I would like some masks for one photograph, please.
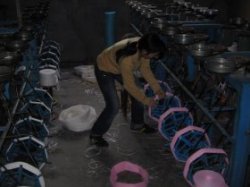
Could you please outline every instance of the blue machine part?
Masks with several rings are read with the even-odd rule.
[[[227,155],[224,150],[215,148],[204,148],[197,151],[189,157],[185,164],[184,171],[183,170],[184,178],[192,185],[194,184],[193,177],[193,176],[197,171],[204,170],[211,170],[222,174],[223,175],[228,167],[229,163]]]
[[[193,118],[191,114],[192,113],[189,113],[188,109],[184,107],[178,107],[174,108],[171,108],[161,115],[158,123],[158,127],[159,131],[164,138],[170,141],[174,136],[177,131],[188,126],[193,125]]]
[[[32,56],[34,60],[36,60],[38,56],[38,51],[39,53],[38,49],[37,45],[38,47],[36,39],[34,39],[29,42],[30,46],[30,51],[29,52],[31,56]]]
[[[207,108],[211,108],[211,106],[215,106],[215,105],[219,98],[221,94],[218,89],[214,88],[214,89],[207,90],[204,94],[203,92],[202,99],[203,102],[205,107],[206,106]]]
[[[18,65],[20,66],[16,67],[15,76],[15,80],[14,84],[16,85],[20,85],[20,86],[24,83],[25,83],[24,92],[27,92],[33,88],[39,86],[38,81],[37,82],[33,75],[38,72],[34,72],[34,70],[30,70],[32,69],[24,65]],[[37,74],[36,77],[38,77]]]
[[[151,68],[153,72],[155,77],[157,80],[166,81],[167,75],[166,70],[163,68],[162,67],[160,63],[156,62],[151,62]]]
[[[180,99],[178,97],[171,94],[167,96],[163,99],[159,100],[158,104],[157,105],[153,107],[149,107],[148,113],[149,111],[149,116],[153,119],[157,121],[159,120],[161,115],[169,109],[173,107],[180,107],[181,105]]]
[[[13,34],[17,32],[18,30],[18,28],[10,28],[4,27],[0,27],[0,33],[3,34]]]
[[[169,67],[173,68],[175,67],[178,60],[178,58],[176,56],[172,55],[166,55],[159,60],[152,60],[150,61],[150,65],[151,69],[154,74],[155,78],[160,81],[166,81],[169,75],[168,74],[166,70],[162,67],[162,63],[159,63],[159,61],[162,62]],[[169,45],[168,42],[169,41],[165,41],[166,45]],[[162,38],[166,39],[163,37],[162,37]]]
[[[31,89],[25,89],[25,93],[23,94],[23,98],[24,96],[26,100],[38,101],[42,101],[47,106],[50,108],[52,107],[53,99],[51,95],[44,89],[35,87],[35,88],[28,87]]]
[[[192,55],[190,54],[188,54],[186,59],[187,71],[187,75],[186,80],[189,81],[194,81],[196,77],[197,73],[196,70],[197,72],[196,68],[197,70],[195,63],[195,61]]]
[[[30,56],[30,51],[29,53],[30,49],[30,45],[23,53],[23,59],[21,63],[21,65],[23,65],[27,67],[30,67],[32,64],[32,58],[34,57]]]
[[[31,90],[36,87],[39,87],[39,75],[38,70],[31,70],[28,78],[27,76],[24,81],[28,82],[27,83],[25,87],[25,92],[29,92]]]
[[[18,24],[17,21],[18,20],[7,20],[5,19],[3,20],[4,19],[0,20],[0,26],[8,25],[17,24]]]
[[[12,131],[13,134],[16,135],[21,136],[19,135],[26,136],[31,135],[36,138],[42,141],[44,141],[45,138],[48,137],[49,133],[49,131],[46,125],[43,120],[37,119],[33,117],[29,116],[29,117],[22,119],[19,120],[15,123],[13,128]]]
[[[234,121],[234,129],[233,134],[234,140],[232,145],[229,169],[229,173],[228,178],[230,187],[235,187],[244,186],[246,182],[246,173],[249,162],[250,148],[250,138],[249,134],[250,124],[250,113],[249,111],[250,101],[249,97],[250,93],[250,77],[247,75],[232,75],[227,78],[227,80],[231,86],[237,90],[238,98],[236,114]]]
[[[171,93],[172,92],[171,89],[167,83],[163,81],[158,80],[158,82],[160,85],[161,89],[165,92]],[[150,84],[146,84],[144,87],[144,91],[146,96],[149,97],[153,97],[155,96],[154,92],[150,86],[148,85]]]
[[[40,168],[44,166],[48,159],[48,154],[44,143],[34,137],[30,136],[25,136],[27,137],[23,137],[15,139],[11,143],[6,151],[6,160],[9,162],[21,161],[26,162],[36,167]]]
[[[10,83],[8,82],[4,84],[3,93],[3,95],[6,100],[10,100],[11,99],[10,92]]]
[[[35,39],[34,39],[29,42],[29,46],[25,51],[23,54],[23,59],[21,63],[19,64],[26,66],[27,68],[32,70],[32,72],[30,76],[30,80],[34,85],[38,83],[39,79],[38,68],[39,63],[38,62],[38,51],[36,45],[37,47],[37,43]]]
[[[51,109],[42,102],[40,101],[34,101],[30,100],[27,102],[22,104],[24,105],[20,106],[19,105],[18,113],[29,113],[30,115],[39,119],[48,120],[50,119],[51,111]]]
[[[9,163],[0,168],[0,186],[4,187],[23,186],[41,187],[45,187],[45,182],[40,170],[27,163],[23,162],[12,162],[14,163]]]
[[[204,129],[197,127],[193,126],[190,126],[178,131],[173,138],[170,145],[171,149],[172,152],[176,160],[180,161],[181,162],[185,162],[188,158],[191,155],[198,150],[202,148],[205,148],[210,147],[210,141]]]

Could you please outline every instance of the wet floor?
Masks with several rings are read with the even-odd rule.
[[[58,102],[54,109],[55,113],[55,119],[51,123],[50,131],[52,135],[49,139],[49,163],[44,167],[42,172],[45,178],[46,183],[46,187],[111,187],[110,180],[110,170],[116,164],[122,161],[129,161],[137,164],[146,169],[149,174],[149,182],[148,187],[186,187],[188,186],[183,177],[182,173],[184,165],[176,161],[170,151],[166,141],[158,133],[152,134],[143,134],[130,131],[129,126],[129,120],[125,119],[121,111],[116,117],[110,129],[105,136],[110,145],[108,148],[99,149],[93,146],[90,146],[88,136],[90,132],[84,132],[78,133],[72,132],[63,127],[62,123],[57,119],[57,115],[63,110],[71,106],[80,104],[89,105],[95,108],[98,115],[104,107],[103,99],[96,83],[91,80],[85,80],[75,75],[71,69],[63,69],[61,77],[60,86],[59,90],[54,90],[54,97]],[[136,182],[141,179],[134,175],[123,173],[120,177],[121,182]]]

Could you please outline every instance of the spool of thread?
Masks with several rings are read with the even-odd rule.
[[[50,69],[43,69],[39,71],[40,83],[41,86],[44,87],[52,87],[57,85],[58,83],[58,78],[56,70]]]

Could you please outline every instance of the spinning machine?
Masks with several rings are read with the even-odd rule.
[[[47,40],[46,36],[48,12],[50,1],[40,1],[35,6],[23,8],[22,17],[21,22],[18,23],[11,21],[0,22],[0,99],[1,103],[0,140],[1,153],[0,156],[0,186],[10,187],[13,186],[25,186],[44,187],[45,185],[41,170],[48,161],[47,145],[49,133],[50,119],[52,112],[54,100],[51,94],[40,82],[39,74],[40,70],[51,69],[59,73],[60,53],[60,45],[56,42],[51,40]]]
[[[167,85],[166,98],[154,108],[149,108],[149,116],[158,123],[159,132],[167,141],[176,160],[185,163],[183,175],[190,186],[198,186],[197,176],[212,175],[224,184],[220,186],[241,187],[248,186],[247,175],[250,140],[249,136],[250,122],[249,108],[250,80],[249,68],[250,64],[250,47],[248,43],[250,30],[243,25],[248,23],[233,18],[226,24],[217,23],[216,18],[219,10],[195,5],[190,2],[176,0],[162,5],[149,4],[141,1],[130,0],[126,3],[130,7],[131,15],[131,27],[140,35],[149,31],[158,32],[168,47],[165,57],[156,61],[152,61],[156,77],[160,77],[161,81]],[[144,92],[149,96],[155,97],[148,88]]]

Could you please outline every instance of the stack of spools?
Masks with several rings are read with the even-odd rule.
[[[42,49],[40,57],[40,63],[39,67],[40,69],[39,73],[40,77],[40,85],[45,88],[47,88],[50,92],[52,96],[52,88],[58,85],[58,78],[60,78],[60,66],[59,68],[60,63],[60,59],[61,53],[60,55],[61,48],[59,44],[57,42],[49,40],[50,41],[46,41],[43,48]]]
[[[193,187],[227,187],[223,175],[229,163],[227,155],[222,149],[211,148],[210,141],[205,129],[194,125],[192,114],[190,113],[188,108],[181,106],[181,102],[179,98],[172,93],[170,88],[166,82],[160,82],[160,86],[166,93],[166,97],[158,102],[158,106],[148,107],[148,115],[150,118],[158,123],[158,129],[160,133],[170,144],[170,148],[173,155],[176,160],[185,163],[185,167],[183,172],[185,180]],[[153,97],[158,98],[148,84],[144,88],[145,94],[149,97]]]

